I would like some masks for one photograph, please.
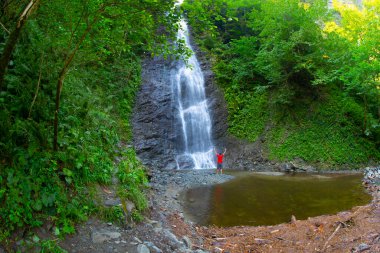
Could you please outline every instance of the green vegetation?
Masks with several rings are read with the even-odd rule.
[[[327,1],[269,0],[186,0],[183,7],[198,43],[210,56],[217,82],[223,90],[228,105],[230,133],[238,137],[254,141],[260,136],[265,138],[264,146],[270,159],[283,161],[300,158],[311,163],[320,163],[324,165],[343,168],[360,166],[380,159],[380,50],[380,15],[380,6],[379,1],[368,0],[363,2],[363,8],[335,3],[332,10],[327,8]]]
[[[133,149],[124,147],[131,141],[130,117],[136,92],[140,84],[141,57],[149,54],[182,54],[186,50],[180,45],[175,49],[167,39],[175,39],[178,15],[171,0],[110,0],[89,1],[85,0],[57,1],[22,0],[18,1],[1,1],[0,12],[0,165],[0,241],[6,247],[15,241],[12,235],[15,231],[22,231],[25,235],[31,228],[40,226],[47,220],[53,223],[56,235],[61,236],[75,232],[74,223],[86,220],[90,214],[98,213],[106,219],[121,220],[127,214],[124,207],[104,211],[95,202],[95,189],[98,184],[109,185],[114,174],[119,178],[120,184],[118,192],[123,202],[127,200],[134,202],[137,211],[129,215],[136,220],[141,219],[141,213],[148,207],[144,191],[147,181],[144,168],[137,160]],[[46,241],[40,245],[46,252],[58,248],[53,241]],[[113,160],[116,156],[123,158],[117,170]]]

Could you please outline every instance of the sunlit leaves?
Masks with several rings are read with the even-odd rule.
[[[380,36],[379,26],[380,1],[376,0],[363,1],[363,8],[358,8],[353,5],[341,4],[337,0],[333,11],[327,10],[327,1],[269,0],[253,1],[235,1],[231,0],[211,1],[189,0],[184,7],[197,37],[213,57],[214,71],[218,83],[224,90],[224,94],[228,104],[230,129],[236,135],[241,137],[254,136],[253,141],[262,129],[251,125],[245,118],[260,118],[260,110],[269,110],[271,116],[280,115],[277,120],[279,125],[274,127],[273,133],[279,129],[300,132],[293,138],[289,139],[289,146],[281,150],[283,157],[293,158],[298,155],[308,159],[315,159],[318,155],[305,145],[294,154],[289,147],[293,145],[301,147],[298,142],[305,140],[304,132],[322,129],[320,138],[310,137],[306,144],[316,140],[315,145],[322,148],[327,142],[332,151],[330,162],[363,162],[370,157],[379,157],[376,146],[380,144],[379,112],[380,70],[379,60]],[[305,116],[318,117],[313,108],[319,103],[327,102],[331,103],[320,108],[330,112],[320,118],[333,118],[340,122],[336,127],[328,130],[337,137],[332,141],[322,135],[327,129],[319,127],[312,119],[309,123]],[[270,97],[266,109],[256,109],[261,107],[254,104],[249,95],[262,94],[267,91]],[[345,138],[352,156],[348,158],[343,155],[349,152],[342,146],[332,142]],[[294,121],[308,127],[301,131]],[[274,145],[285,140],[272,139]],[[223,8],[205,8],[215,4]],[[213,33],[211,26],[217,26],[217,33]],[[221,22],[217,15],[221,15],[226,18]],[[273,119],[269,119],[268,125],[273,126]],[[347,106],[341,100],[350,101]],[[258,126],[264,122],[259,121],[254,124]]]
[[[363,7],[359,8],[353,5],[345,5],[334,2],[334,9],[339,15],[339,19],[328,22],[324,30],[331,40],[335,40],[337,45],[345,45],[345,50],[331,53],[334,58],[339,60],[335,62],[337,69],[338,76],[345,85],[347,89],[362,98],[366,107],[369,106],[370,110],[376,115],[378,112],[380,91],[379,90],[380,83],[378,78],[380,70],[380,16],[379,12],[380,8],[380,1],[363,1]],[[378,128],[376,123],[368,124],[366,121],[369,116],[365,115],[363,131],[367,133]]]

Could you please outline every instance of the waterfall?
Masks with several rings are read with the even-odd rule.
[[[215,168],[215,164],[213,150],[213,144],[211,138],[211,119],[209,114],[207,100],[205,94],[205,86],[204,77],[197,59],[189,42],[188,29],[186,22],[182,19],[180,23],[180,28],[178,32],[178,39],[183,40],[188,48],[192,51],[192,55],[189,59],[187,65],[182,61],[178,61],[176,66],[172,72],[171,77],[171,81],[174,106],[177,108],[178,116],[182,126],[182,142],[180,153],[176,158],[177,164],[177,168],[182,168],[205,169]]]

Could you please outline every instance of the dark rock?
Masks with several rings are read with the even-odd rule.
[[[107,199],[106,201],[105,199],[104,205],[107,206],[118,206],[120,203],[121,205],[121,203],[120,199]]]
[[[173,163],[175,163],[176,149],[176,145],[180,142],[178,131],[174,130],[175,122],[171,99],[170,73],[171,67],[171,62],[158,57],[151,59],[145,59],[142,75],[142,85],[137,95],[136,102],[132,119],[132,123],[134,140],[133,141],[136,152],[144,164],[153,169],[163,169],[170,163],[170,169],[174,169]]]
[[[181,155],[177,157],[177,162],[180,169],[192,169],[194,166],[194,162],[192,158],[186,155]]]
[[[177,238],[170,230],[166,229],[164,231],[164,235],[168,238],[169,242],[170,245],[175,248],[179,248],[183,247],[183,243],[178,240]]]
[[[182,240],[187,248],[191,249],[192,247],[192,243],[190,239],[186,236],[183,236]]]

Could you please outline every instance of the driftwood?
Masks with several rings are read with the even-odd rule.
[[[206,250],[204,247],[193,244],[192,246],[198,249],[205,250]]]
[[[274,237],[277,239],[283,241],[293,243],[291,244],[296,243],[294,241],[285,239],[281,237]]]
[[[330,240],[332,239],[342,226],[343,223],[341,222],[340,221],[336,229],[335,230],[330,236],[325,243],[322,249],[323,252],[326,248]]]

